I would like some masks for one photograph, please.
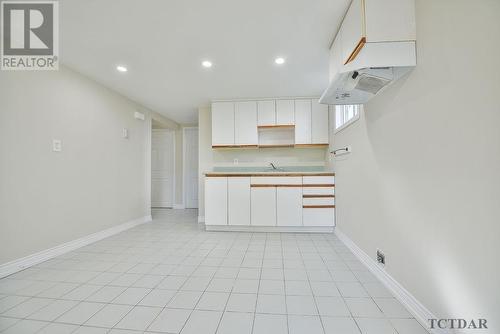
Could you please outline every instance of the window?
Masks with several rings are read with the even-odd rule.
[[[359,117],[360,113],[361,105],[335,105],[335,133],[341,130],[356,121]]]

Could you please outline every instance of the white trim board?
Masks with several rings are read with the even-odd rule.
[[[205,221],[205,217],[203,216],[198,216],[198,223],[204,223]]]
[[[101,240],[129,229],[141,224],[149,222],[152,220],[152,216],[148,215],[140,218],[129,221],[107,229],[73,240],[46,250],[41,251],[13,261],[0,265],[0,278],[8,276],[22,270],[63,254]]]
[[[241,232],[276,232],[309,233],[333,233],[333,226],[262,226],[228,225],[208,225],[204,224],[207,231],[218,231]]]
[[[335,232],[336,235],[351,251],[381,282],[394,296],[398,301],[402,303],[422,326],[428,330],[429,323],[427,319],[438,319],[438,317],[436,316],[421,303],[408,291],[398,282],[382,267],[373,259],[354,243],[348,236],[343,233],[336,227]],[[436,334],[448,334],[453,332],[442,329],[435,329],[430,332]]]
[[[185,209],[185,205],[182,203],[180,204],[175,204],[173,205],[173,209]]]

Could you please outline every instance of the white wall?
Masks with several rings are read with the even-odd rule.
[[[279,148],[257,149],[212,149],[211,141],[212,139],[211,124],[211,111],[209,107],[200,107],[198,114],[199,138],[199,185],[198,189],[199,207],[199,216],[204,218],[204,183],[205,179],[204,172],[212,171],[214,167],[241,166],[267,166],[269,162],[273,162],[280,166],[327,166],[325,161],[327,149],[323,148]],[[238,165],[234,166],[234,159],[238,159]]]
[[[500,52],[500,0],[469,1],[465,0],[416,0],[418,64],[414,71],[368,103],[360,120],[335,136],[336,146],[352,145],[353,153],[336,160],[337,227],[373,258],[378,247],[386,253],[387,271],[439,317],[466,318],[487,317],[491,333],[500,333],[500,267],[498,257],[500,249],[500,71],[497,64]]]
[[[141,106],[63,66],[60,71],[46,72],[0,72],[0,264],[32,254],[110,227],[150,214],[149,202],[150,198],[147,160],[150,156],[149,148],[151,123],[150,112]],[[63,152],[52,152],[52,139],[62,139]],[[136,110],[147,114],[147,121],[134,120],[133,114]],[[129,139],[122,138],[122,131],[124,127],[129,129]]]

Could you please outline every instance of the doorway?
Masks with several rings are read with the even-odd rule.
[[[175,134],[173,130],[165,129],[152,129],[151,154],[151,206],[154,208],[172,208],[174,203],[175,183]]]
[[[198,208],[198,127],[185,127],[183,130],[183,173],[184,177],[183,182],[185,208]]]

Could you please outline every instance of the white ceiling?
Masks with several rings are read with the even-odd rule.
[[[60,11],[61,59],[64,64],[140,103],[180,123],[197,123],[197,107],[215,99],[287,96],[319,96],[328,83],[328,47],[350,0],[123,0],[60,0]],[[210,59],[215,66],[208,70],[199,65],[203,59]],[[286,64],[281,66],[274,65],[274,59],[277,55],[286,58]],[[125,64],[128,68],[128,73],[118,73],[115,68],[117,64]]]

